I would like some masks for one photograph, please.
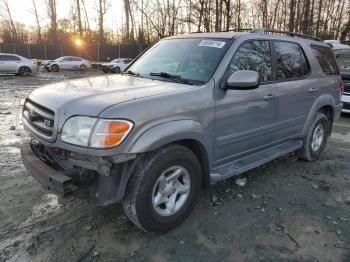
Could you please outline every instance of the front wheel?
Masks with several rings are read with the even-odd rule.
[[[120,74],[121,73],[121,69],[118,67],[116,67],[112,69],[111,70],[112,73]]]
[[[314,121],[310,127],[307,137],[304,140],[303,146],[299,152],[299,158],[309,161],[314,161],[318,159],[322,153],[326,145],[327,139],[330,134],[331,127],[331,123],[325,114],[321,113],[318,113]]]
[[[54,72],[58,72],[59,70],[59,66],[57,64],[53,64],[51,67],[51,71]]]
[[[173,144],[151,153],[147,154],[136,166],[129,181],[127,190],[123,202],[124,211],[127,216],[133,223],[144,231],[160,233],[166,232],[174,228],[183,222],[191,212],[194,207],[201,188],[201,167],[197,158],[192,151],[185,147],[179,145]]]

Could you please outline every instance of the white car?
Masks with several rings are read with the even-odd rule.
[[[0,54],[0,74],[15,74],[23,76],[27,76],[32,75],[36,73],[38,69],[38,65],[36,60],[31,60],[21,56],[15,54],[1,53]]]
[[[91,68],[91,63],[83,58],[71,56],[65,56],[56,59],[49,63],[49,70],[54,71],[52,72],[57,72],[60,70],[80,70],[84,71],[90,68]]]
[[[323,41],[334,49],[350,49],[350,46],[346,44],[342,44],[339,40],[325,40]]]
[[[343,112],[348,113],[350,113],[350,48],[347,48],[343,49],[335,49],[333,50],[340,70],[340,74],[343,80],[344,84],[344,89],[342,97],[343,108]]]
[[[105,73],[119,73],[123,72],[126,68],[133,60],[134,59],[126,58],[117,58],[108,63],[101,64],[100,69]]]

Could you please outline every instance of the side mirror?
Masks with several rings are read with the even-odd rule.
[[[249,70],[241,70],[234,72],[229,78],[226,85],[226,89],[242,90],[246,90],[258,88],[259,84],[259,76],[258,72]]]

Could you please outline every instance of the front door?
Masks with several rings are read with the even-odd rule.
[[[72,63],[71,59],[72,61],[71,57],[64,57],[61,61],[60,59],[60,63],[59,65],[61,69],[71,69],[72,67]]]
[[[276,87],[274,83],[269,83],[272,79],[271,54],[270,41],[262,40],[251,40],[242,43],[235,53],[225,74],[222,81],[225,83],[230,75],[235,71],[240,70],[253,70],[259,73],[261,84],[257,89],[247,90],[228,90],[220,89],[216,94],[215,141],[214,165],[220,165],[249,154],[270,144],[275,141],[275,133],[278,122],[278,96],[276,96]]]

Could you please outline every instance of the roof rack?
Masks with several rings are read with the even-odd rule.
[[[291,32],[278,30],[272,29],[266,29],[262,28],[260,29],[253,29],[249,32],[252,33],[256,33],[269,34],[267,33],[278,34],[287,35],[293,37],[297,37],[302,38],[309,39],[322,42],[322,41],[320,38],[298,33]]]

